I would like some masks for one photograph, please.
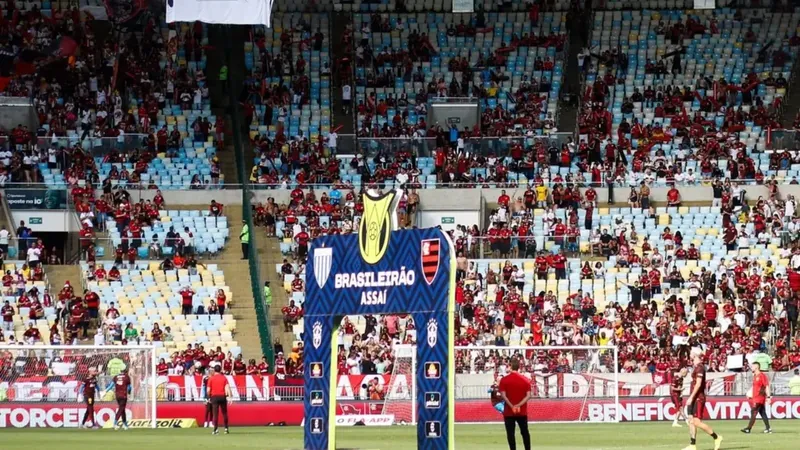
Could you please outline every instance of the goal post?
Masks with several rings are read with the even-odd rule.
[[[80,427],[86,407],[82,394],[82,386],[91,369],[97,369],[97,391],[95,397],[95,420],[98,426],[113,426],[117,405],[112,378],[126,368],[132,383],[126,406],[128,422],[136,421],[143,427],[156,428],[156,347],[144,345],[130,346],[98,346],[0,345],[0,427],[17,428],[35,427],[40,428],[59,428]]]
[[[502,423],[502,415],[493,407],[490,394],[493,386],[503,375],[510,372],[510,359],[518,359],[521,364],[520,371],[532,379],[532,398],[529,403],[528,415],[531,422],[592,423],[615,423],[620,421],[618,351],[616,346],[458,346],[454,348],[455,364],[455,398],[449,400],[455,402],[455,423]],[[389,386],[407,385],[407,389],[395,389],[387,393],[383,411],[394,415],[396,424],[416,424],[417,408],[424,408],[438,399],[417,398],[414,373],[421,369],[416,363],[414,345],[395,346],[395,362]]]
[[[417,409],[418,405],[416,384],[417,374],[417,356],[416,345],[399,344],[392,347],[395,359],[390,379],[389,386],[401,386],[401,388],[391,389],[386,393],[383,410],[384,414],[390,414],[394,416],[394,424],[401,425],[417,425]]]

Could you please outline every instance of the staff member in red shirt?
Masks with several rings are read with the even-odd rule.
[[[772,433],[767,414],[766,406],[771,400],[769,381],[766,375],[761,370],[760,363],[754,362],[752,366],[753,373],[752,402],[753,406],[751,410],[751,417],[748,426],[740,431],[748,435],[755,423],[757,415],[760,414],[765,425],[764,433],[768,434]]]
[[[528,427],[527,404],[530,398],[531,388],[531,380],[519,373],[520,364],[517,359],[513,359],[510,364],[512,372],[501,379],[498,387],[505,405],[503,412],[508,443],[510,450],[516,450],[515,427],[519,424],[520,432],[522,437],[524,449],[531,450],[531,442]]]
[[[214,429],[212,434],[216,435],[219,434],[218,428],[219,422],[219,413],[222,412],[225,430],[225,434],[229,434],[227,405],[231,396],[231,391],[226,377],[221,372],[221,367],[218,363],[214,368],[214,374],[208,379],[208,393],[213,412],[213,417]]]

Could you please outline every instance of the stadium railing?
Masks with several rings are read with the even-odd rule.
[[[420,179],[418,183],[411,181],[404,186],[410,189],[466,189],[477,190],[502,189],[517,190],[514,196],[521,196],[528,186],[534,187],[539,184],[532,179],[511,176],[505,183],[494,181],[488,181],[482,182],[474,181],[428,182]],[[306,183],[299,185],[292,180],[285,185],[280,183],[249,183],[249,188],[257,190],[282,189],[299,187],[307,189],[324,190],[332,188],[333,183]],[[699,178],[693,182],[677,181],[668,183],[664,180],[656,180],[646,184],[650,187],[662,188],[674,186],[678,188],[685,187],[710,187],[712,182],[718,180],[710,178]],[[596,189],[608,187],[604,176],[599,184],[588,181],[564,182],[542,181],[542,185],[552,187],[559,183],[562,187],[566,184],[575,185],[581,188],[587,188],[592,187]],[[623,180],[614,182],[614,188],[640,187],[640,181]],[[730,179],[729,181],[736,185],[763,185],[763,182],[755,179]],[[399,187],[397,182],[387,182],[375,183],[379,189],[384,189],[388,186]],[[617,203],[627,202],[627,192],[618,192]],[[788,183],[792,181],[792,177],[781,177],[777,176],[773,179],[779,183]],[[355,186],[342,188],[359,190],[360,186]],[[727,178],[719,178],[721,182]]]
[[[792,129],[779,129],[775,130],[771,130],[771,139],[768,140],[767,148],[773,150],[783,150],[783,149],[795,151],[800,149],[800,131]]]
[[[588,244],[588,238],[580,236],[530,235],[522,236],[513,234],[510,238],[510,255],[517,255],[512,258],[525,258],[526,253],[523,249],[534,241],[536,252],[543,251],[552,252],[562,248],[567,255],[592,252],[589,245],[581,246],[582,242]],[[494,245],[501,240],[496,237],[482,236],[465,237],[464,256],[471,258],[492,258],[494,254],[498,255],[502,250]],[[525,247],[519,247],[520,241]],[[534,229],[541,227],[535,224]]]
[[[389,138],[377,137],[360,137],[356,135],[339,135],[337,141],[337,153],[344,154],[359,154],[368,157],[375,156],[380,153],[389,154],[403,150],[412,152],[419,157],[432,157],[436,148],[436,138],[428,137]],[[543,142],[548,146],[552,145],[559,148],[564,144],[568,143],[573,134],[569,132],[555,132],[545,135],[523,136],[489,137],[469,138],[464,139],[465,151],[471,154],[502,156],[509,156],[511,145],[518,143],[527,148],[538,142]]]

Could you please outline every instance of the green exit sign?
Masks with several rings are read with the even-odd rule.
[[[442,217],[441,220],[441,224],[454,224],[455,222],[455,218],[453,217]]]
[[[30,217],[28,221],[29,224],[32,225],[40,225],[43,223],[41,217]]]

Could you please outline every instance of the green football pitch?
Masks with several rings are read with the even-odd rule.
[[[45,449],[70,450],[103,449],[113,450],[186,449],[196,450],[245,449],[283,450],[281,449],[303,449],[302,429],[298,427],[264,427],[260,428],[232,428],[229,435],[212,436],[209,429],[132,430],[128,431],[65,429],[0,429],[0,448],[4,450],[24,450]],[[669,422],[633,424],[531,424],[533,449],[619,450],[634,449],[681,449],[688,445],[688,428],[672,428]],[[722,450],[766,449],[773,450],[795,450],[800,448],[800,421],[776,420],[773,425],[774,434],[762,435],[763,424],[759,422],[749,436],[738,431],[747,423],[743,421],[727,421],[709,422],[724,439]],[[416,427],[338,428],[337,433],[337,447],[351,449],[416,450]],[[500,450],[508,448],[502,425],[458,425],[456,429],[456,449],[461,450]],[[706,435],[700,434],[697,443],[697,450],[713,450],[713,441]],[[518,437],[518,448],[522,448]]]

